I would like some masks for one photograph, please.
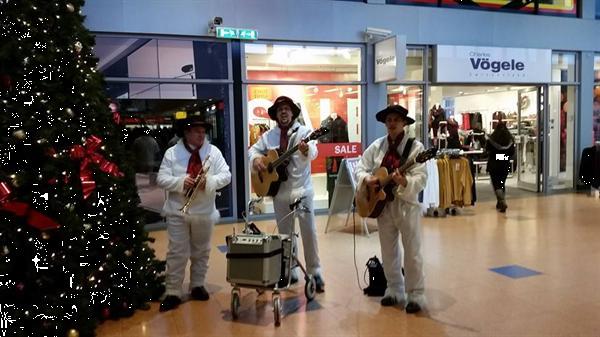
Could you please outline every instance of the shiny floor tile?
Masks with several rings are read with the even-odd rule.
[[[283,313],[281,327],[275,327],[273,323],[272,291],[259,294],[253,289],[243,289],[239,320],[233,320],[230,311],[231,285],[226,282],[226,258],[222,250],[226,236],[234,230],[239,233],[243,225],[220,225],[215,227],[207,283],[211,298],[208,302],[186,301],[178,309],[165,313],[158,313],[158,303],[152,303],[151,310],[138,312],[131,318],[103,323],[98,329],[99,337],[280,336],[454,336],[458,337],[485,336],[527,337],[538,336],[597,336],[600,329],[600,294],[598,290],[600,251],[600,200],[577,194],[563,194],[545,197],[525,196],[508,200],[509,209],[506,214],[497,213],[494,202],[480,202],[476,206],[458,211],[460,215],[441,218],[426,217],[422,219],[423,235],[423,256],[425,265],[427,309],[417,315],[408,314],[400,307],[382,307],[379,303],[380,298],[363,296],[362,290],[366,285],[366,261],[374,255],[381,256],[375,222],[369,219],[368,228],[372,235],[366,236],[358,217],[354,228],[351,216],[347,226],[345,216],[334,216],[326,233],[327,216],[317,216],[320,255],[327,292],[317,295],[313,302],[306,302],[303,282],[282,293]],[[489,268],[516,265],[543,273],[535,276],[513,279],[491,272]],[[153,247],[160,258],[165,258],[167,246],[166,231],[150,233],[156,240]],[[261,230],[270,232],[274,229],[273,221],[256,221]]]

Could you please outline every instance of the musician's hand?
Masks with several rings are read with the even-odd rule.
[[[206,185],[206,178],[205,176],[200,179],[198,188],[203,191],[204,189],[205,191]]]
[[[366,184],[371,187],[377,187],[375,186],[379,185],[379,179],[375,176],[368,176],[370,177],[366,177],[365,180]]]
[[[407,180],[405,176],[397,170],[395,170],[392,175],[392,178],[394,182],[398,185],[405,187],[407,186]]]
[[[308,156],[308,152],[309,148],[308,144],[303,141],[301,141],[298,146],[299,151],[305,156]]]
[[[187,190],[194,186],[194,179],[188,175],[187,175],[184,182],[184,190]]]
[[[266,170],[267,168],[267,167],[260,158],[255,158],[253,162],[253,166],[255,171],[261,172]]]

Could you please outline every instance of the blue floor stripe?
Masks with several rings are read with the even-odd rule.
[[[543,273],[530,269],[517,265],[508,265],[504,266],[495,268],[490,268],[489,270],[514,279],[521,278],[538,275]]]

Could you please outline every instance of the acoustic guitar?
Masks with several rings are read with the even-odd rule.
[[[296,145],[289,149],[280,156],[277,151],[273,149],[268,151],[266,155],[260,159],[267,168],[265,171],[260,172],[256,171],[251,173],[251,184],[254,191],[258,196],[275,196],[279,189],[281,182],[287,180],[286,167],[289,159],[298,149],[298,145]],[[323,136],[330,131],[328,128],[322,127],[315,130],[308,136],[301,140],[306,143],[312,140],[315,140]]]
[[[394,186],[392,176],[385,167],[380,167],[373,172],[373,176],[378,177],[379,183],[375,186],[368,186],[365,178],[355,193],[355,202],[358,213],[361,217],[377,218],[383,210],[387,202],[395,200],[392,190]],[[438,151],[435,147],[421,152],[413,158],[409,158],[403,165],[396,169],[401,173],[405,172],[416,163],[423,163],[434,157]]]

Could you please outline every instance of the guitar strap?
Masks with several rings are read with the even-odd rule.
[[[401,165],[407,162],[411,150],[414,142],[415,138],[409,138],[404,148],[403,152],[401,156]]]

